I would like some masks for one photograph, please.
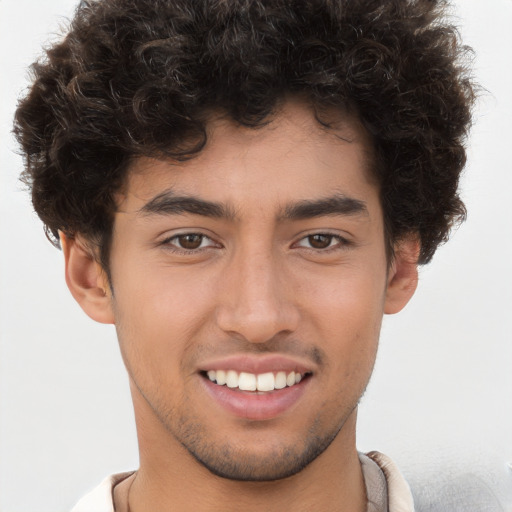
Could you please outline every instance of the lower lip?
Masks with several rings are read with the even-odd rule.
[[[218,385],[201,376],[201,379],[207,391],[214,400],[226,410],[233,415],[250,420],[267,420],[272,419],[282,414],[294,406],[299,400],[305,391],[311,379],[310,376],[293,386],[270,392],[249,392]]]

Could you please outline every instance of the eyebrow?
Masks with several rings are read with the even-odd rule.
[[[146,215],[150,214],[169,215],[186,213],[208,217],[219,218],[224,218],[232,221],[235,217],[235,213],[233,209],[226,205],[219,203],[209,201],[190,196],[183,196],[175,195],[173,191],[168,190],[157,195],[142,207],[139,212]]]
[[[360,215],[368,215],[368,210],[365,202],[342,194],[337,194],[317,200],[303,200],[285,207],[282,215],[279,216],[280,220],[302,220],[316,217],[341,215],[345,216]]]
[[[235,210],[229,205],[209,201],[191,196],[176,195],[172,190],[167,190],[154,197],[138,211],[144,215],[169,215],[190,214],[222,219],[235,220],[237,216]],[[362,215],[368,215],[368,210],[365,202],[342,194],[335,194],[329,197],[313,200],[302,200],[285,206],[277,217],[279,221],[288,220],[302,220],[316,217],[341,215],[345,216]]]

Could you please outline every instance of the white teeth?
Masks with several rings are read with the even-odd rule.
[[[269,372],[270,373],[260,374],[257,377],[257,391],[271,391],[275,389],[275,378],[273,373]]]
[[[282,389],[286,387],[286,373],[283,371],[281,371],[276,374],[275,379],[275,389]]]
[[[267,392],[282,389],[286,387],[290,387],[301,382],[303,376],[301,373],[292,371],[288,373],[281,371],[275,373],[269,372],[258,375],[246,372],[237,372],[233,370],[209,370],[206,373],[209,380],[219,385],[226,385],[230,388],[238,388],[243,391],[252,391]]]
[[[256,376],[253,374],[248,373],[244,372],[240,372],[238,386],[240,390],[249,391],[255,391],[256,389]]]
[[[235,388],[238,387],[239,381],[237,372],[233,370],[229,370],[226,374],[226,383],[227,387],[231,388]]]
[[[215,379],[217,384],[222,385],[226,384],[226,372],[222,370],[218,370],[214,373],[216,373],[216,377]]]

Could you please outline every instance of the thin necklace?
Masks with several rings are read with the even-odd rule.
[[[128,488],[126,500],[126,512],[131,512],[130,502],[130,498],[132,486],[135,480],[136,471],[132,476],[131,481]]]

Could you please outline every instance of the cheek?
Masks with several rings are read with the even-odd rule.
[[[322,286],[318,285],[304,288],[304,296],[308,298],[304,302],[304,310],[310,311],[307,316],[312,324],[312,330],[320,335],[319,342],[331,359],[330,364],[334,365],[336,372],[347,375],[359,370],[366,371],[372,368],[376,353],[382,318],[385,287],[385,277],[383,273],[369,271],[365,269],[352,269],[343,276],[324,280]]]
[[[159,378],[169,379],[169,365],[183,364],[186,359],[186,353],[191,345],[189,340],[193,340],[208,318],[208,304],[212,301],[207,292],[212,287],[205,286],[200,289],[188,279],[182,277],[177,273],[160,272],[146,272],[143,277],[127,273],[130,277],[123,279],[119,286],[114,285],[115,296],[114,309],[118,337],[125,362],[135,370],[135,366],[149,368]]]

